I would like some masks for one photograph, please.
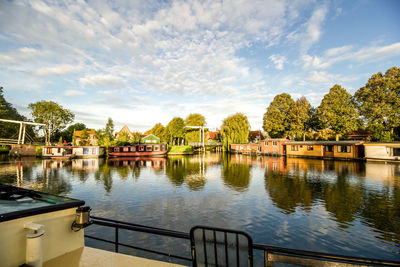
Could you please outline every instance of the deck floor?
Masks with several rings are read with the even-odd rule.
[[[107,251],[93,248],[89,247],[83,247],[48,261],[43,264],[44,267],[90,267],[94,266],[99,267],[113,266],[118,267],[132,266],[149,267],[183,267],[183,265],[174,264],[170,263],[153,260],[122,254]]]

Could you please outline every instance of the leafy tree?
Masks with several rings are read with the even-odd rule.
[[[395,128],[400,127],[400,68],[394,67],[388,69],[384,75],[380,72],[373,74],[364,87],[360,88],[355,94],[354,97],[360,114],[364,119],[368,130],[374,133],[374,140],[390,141],[393,140]]]
[[[184,121],[183,119],[179,117],[175,117],[170,121],[166,127],[166,134],[169,141],[169,144],[173,144],[175,139],[180,146],[181,142],[180,141],[185,138],[185,130],[184,125],[185,127]]]
[[[310,104],[304,96],[296,100],[295,105],[293,105],[290,111],[289,120],[289,134],[292,136],[296,137],[298,139],[301,137],[305,138],[305,134],[310,130],[310,126],[309,123],[312,113],[311,105]]]
[[[189,114],[185,120],[185,125],[188,126],[205,126],[206,124],[205,118],[203,115],[196,113],[192,113],[194,114]],[[187,128],[186,131],[186,139],[188,143],[197,142],[199,142],[199,129]]]
[[[106,124],[104,129],[100,129],[96,131],[96,135],[98,142],[99,145],[101,146],[105,146],[107,147],[112,145],[114,138],[114,124],[112,118],[108,118],[108,120]]]
[[[129,133],[125,132],[120,132],[116,140],[117,141],[117,145],[120,146],[127,145],[131,144],[131,135],[130,137]]]
[[[31,111],[31,113],[34,118],[35,122],[42,123],[46,124],[45,129],[45,142],[51,141],[51,137],[53,133],[57,130],[62,130],[68,124],[72,122],[75,116],[71,111],[62,108],[62,106],[52,101],[47,101],[44,100],[29,104],[28,107]]]
[[[274,97],[273,101],[269,105],[263,119],[263,129],[268,133],[270,137],[277,138],[285,137],[291,129],[291,122],[292,124],[296,121],[293,117],[294,108],[296,104],[289,94],[283,93]]]
[[[80,135],[80,139],[81,139],[78,145],[82,146],[86,146],[90,145],[90,143],[89,136],[87,130],[88,132],[88,129],[84,129],[84,131],[83,129]]]
[[[58,130],[54,132],[53,137],[55,139],[59,139],[60,137],[68,142],[72,142],[74,131],[80,131],[86,129],[86,125],[83,123],[76,123],[74,124],[69,126],[64,130],[62,131]]]
[[[139,132],[135,132],[132,136],[130,140],[131,142],[135,144],[139,144],[141,140],[141,136],[142,136]]]
[[[222,142],[224,150],[229,151],[230,145],[234,143],[247,143],[250,130],[250,125],[247,118],[244,114],[240,113],[236,113],[236,114],[229,116],[223,120],[223,123],[221,127]]]
[[[17,110],[13,106],[13,105],[5,100],[3,93],[3,87],[0,87],[0,118],[5,119],[21,121],[27,121],[27,118],[19,114]],[[0,122],[1,127],[0,128],[0,138],[17,138],[19,130],[20,125],[18,124],[12,123]],[[27,125],[26,128],[26,134],[32,137],[36,137],[36,133],[33,126]]]
[[[324,96],[321,103],[316,112],[321,122],[321,126],[326,129],[330,129],[334,131],[336,135],[343,135],[352,131],[356,130],[360,125],[359,116],[352,98],[351,94],[339,85],[335,84],[330,90],[329,93]]]
[[[146,135],[152,134],[160,138],[161,142],[165,142],[166,140],[166,128],[160,123],[158,123],[154,125],[153,128],[145,132]]]

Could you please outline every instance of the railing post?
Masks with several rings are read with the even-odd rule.
[[[118,231],[118,227],[115,227],[115,252],[118,253],[118,246],[119,240]]]

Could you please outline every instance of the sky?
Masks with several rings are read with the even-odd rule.
[[[205,1],[153,1],[149,0],[83,1],[12,1],[0,0],[0,81],[6,100],[14,105],[21,114],[31,118],[27,104],[42,100],[55,101],[75,114],[75,122],[84,122],[89,128],[102,129],[110,116],[114,120],[116,132],[125,124],[133,131],[146,131],[159,121],[165,126],[174,117],[186,118],[190,113],[199,113],[205,116],[208,128],[219,128],[227,116],[240,112],[247,116],[253,130],[262,129],[262,119],[268,105],[277,94],[289,93],[294,100],[304,95],[315,108],[334,84],[339,84],[352,94],[365,85],[371,75],[400,65],[400,1],[394,0],[310,1],[306,0],[280,1],[259,0]]]

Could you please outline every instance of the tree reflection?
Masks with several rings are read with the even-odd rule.
[[[182,184],[186,183],[190,190],[197,191],[195,190],[200,190],[204,187],[206,183],[205,172],[205,165],[204,160],[198,154],[197,157],[177,156],[168,157],[168,160],[166,164],[166,174],[169,179],[171,183],[177,186],[181,186]]]
[[[107,164],[103,164],[103,165],[99,167],[99,169],[95,172],[94,176],[96,181],[102,182],[105,190],[108,194],[111,191],[112,187],[112,171],[109,165]]]
[[[222,157],[223,168],[222,171],[222,177],[224,184],[233,189],[239,192],[243,192],[247,190],[249,186],[250,182],[250,171],[251,165],[248,164],[234,163],[231,162],[231,155],[224,153]]]
[[[271,199],[275,204],[279,208],[283,210],[283,213],[288,214],[295,212],[297,207],[301,207],[305,210],[311,210],[313,202],[313,188],[318,188],[318,186],[312,186],[306,178],[308,174],[305,172],[303,177],[300,176],[299,171],[290,177],[281,173],[277,171],[265,171],[265,187],[268,192]]]

